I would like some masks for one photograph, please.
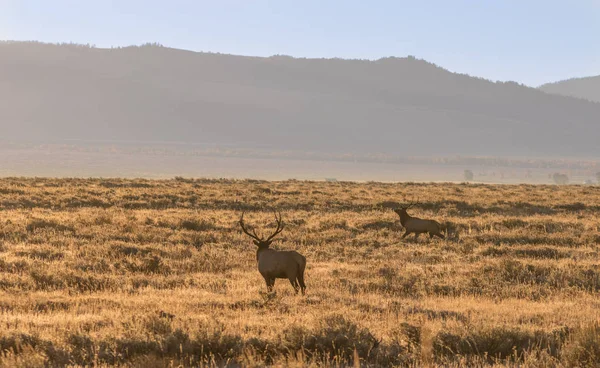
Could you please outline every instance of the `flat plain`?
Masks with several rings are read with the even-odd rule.
[[[68,144],[8,144],[0,139],[0,156],[4,160],[0,166],[0,177],[68,177],[72,178],[113,177],[132,179],[139,178],[164,180],[179,176],[190,177],[243,179],[252,178],[273,181],[293,179],[318,181],[333,178],[343,181],[414,182],[450,182],[459,183],[465,180],[465,170],[473,171],[474,176],[471,182],[491,184],[554,184],[552,174],[559,173],[567,175],[571,184],[583,184],[587,181],[597,183],[596,173],[600,172],[600,161],[594,158],[564,159],[536,159],[518,158],[508,159],[488,157],[452,157],[448,158],[402,157],[387,155],[337,155],[315,152],[306,153],[226,148],[170,144],[129,145],[117,142]]]
[[[145,366],[449,366],[592,367],[600,365],[600,187],[585,186],[379,183],[183,179],[167,180],[0,178],[0,366]],[[307,256],[306,296],[295,295],[288,281],[278,280],[271,295],[256,268],[256,248],[237,226],[240,214],[246,210],[245,221],[265,233],[274,228],[273,210],[281,211],[286,227],[272,246],[277,249],[294,249]],[[410,214],[447,223],[450,235],[447,240],[400,238],[403,231],[392,207],[415,199],[421,203]]]

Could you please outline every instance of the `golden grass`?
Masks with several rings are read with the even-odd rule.
[[[120,365],[125,366],[345,366],[446,366],[481,365],[542,367],[595,366],[599,364],[600,270],[598,255],[600,243],[600,188],[585,186],[510,186],[435,184],[332,183],[293,181],[278,182],[215,180],[142,180],[26,179],[0,179],[0,366]],[[254,244],[240,232],[237,221],[242,210],[247,210],[246,221],[262,228],[274,225],[273,209],[281,210],[287,226],[273,246],[278,249],[296,249],[307,257],[307,296],[295,296],[287,280],[277,280],[274,294],[269,294],[256,268]],[[389,208],[405,198],[423,202],[411,214],[451,224],[454,240],[400,239],[402,231],[396,215]]]

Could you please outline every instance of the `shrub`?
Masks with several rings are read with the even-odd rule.
[[[76,333],[71,335],[67,338],[67,342],[70,348],[70,357],[72,361],[82,365],[90,365],[94,362],[95,352],[94,344],[90,337]]]
[[[310,355],[316,355],[330,360],[336,357],[340,358],[346,362],[350,361],[355,349],[363,359],[367,359],[373,349],[377,347],[379,343],[371,333],[367,329],[359,327],[345,318],[344,316],[336,314],[322,319],[317,329],[313,331],[309,331],[303,327],[297,326],[292,326],[284,331],[284,335],[283,342],[286,348],[292,351],[304,350]]]
[[[391,221],[380,220],[376,221],[368,222],[366,223],[361,225],[361,229],[366,230],[376,230],[389,229],[393,229],[395,225],[395,222]]]
[[[568,334],[568,329],[560,329],[552,332],[536,331],[526,331],[515,328],[511,329],[504,326],[475,331],[471,331],[465,335],[444,331],[439,332],[435,337],[433,343],[434,358],[440,362],[444,362],[454,359],[458,356],[475,357],[487,359],[490,364],[495,360],[521,360],[525,352],[535,349],[545,351],[554,357],[558,356],[562,345]]]
[[[561,251],[559,249],[551,247],[531,248],[527,247],[529,248],[515,249],[514,254],[518,257],[527,257],[539,259],[552,259],[569,258],[571,253],[567,252]]]
[[[46,355],[42,352],[28,345],[20,346],[20,351],[18,352],[11,350],[0,351],[0,368],[24,367],[31,368],[42,368],[47,366],[46,361]]]
[[[205,231],[214,230],[216,226],[212,223],[208,221],[195,219],[185,219],[180,222],[179,227],[182,229],[193,231]]]
[[[37,219],[33,219],[27,224],[26,228],[28,232],[33,232],[38,229],[53,229],[57,231],[74,231],[74,228],[71,226],[67,226],[59,223],[53,220]]]
[[[510,218],[502,221],[502,225],[508,229],[523,228],[527,225],[527,222],[522,220],[518,218]]]
[[[575,367],[596,367],[600,366],[600,322],[595,322],[591,324],[574,331],[570,339],[565,344],[563,348],[562,357],[566,366]]]
[[[68,352],[56,348],[52,342],[43,340],[28,334],[12,334],[8,335],[0,334],[0,366],[12,367],[15,366],[29,367],[44,366],[65,366],[70,361]]]
[[[140,270],[145,273],[151,274],[166,273],[170,273],[170,268],[164,264],[161,258],[155,255],[150,257],[144,258]]]
[[[568,184],[569,180],[568,176],[565,174],[558,173],[554,173],[552,176],[553,181],[558,185],[564,185]]]
[[[162,315],[152,315],[147,317],[143,320],[143,324],[146,330],[151,333],[155,335],[166,335],[172,332],[171,322],[166,313],[161,311]]]

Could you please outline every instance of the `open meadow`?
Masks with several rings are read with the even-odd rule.
[[[155,367],[178,366],[451,366],[592,367],[600,365],[600,186],[439,184],[224,180],[28,179],[0,178],[0,366],[109,366]],[[296,295],[287,280],[278,280],[271,295],[256,268],[256,247],[237,225],[241,213],[246,210],[245,221],[265,233],[276,228],[272,210],[280,210],[286,227],[271,247],[301,252],[307,259],[306,296]],[[393,207],[417,198],[422,204],[409,210],[411,214],[449,224],[449,239],[401,238],[403,231]]]

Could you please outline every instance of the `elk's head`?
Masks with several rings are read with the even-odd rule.
[[[405,216],[408,216],[407,211],[410,208],[418,204],[419,204],[418,199],[417,202],[412,202],[412,201],[407,205],[403,206],[399,206],[399,207],[394,209],[394,212],[398,214],[401,218]]]
[[[279,234],[284,228],[284,224],[283,223],[281,214],[275,213],[275,217],[277,225],[275,232],[265,239],[264,237],[258,235],[255,229],[252,229],[252,232],[250,232],[246,229],[245,224],[243,219],[244,213],[242,214],[239,221],[242,231],[253,239],[253,243],[258,246],[259,249],[268,249],[273,240],[275,236]]]

